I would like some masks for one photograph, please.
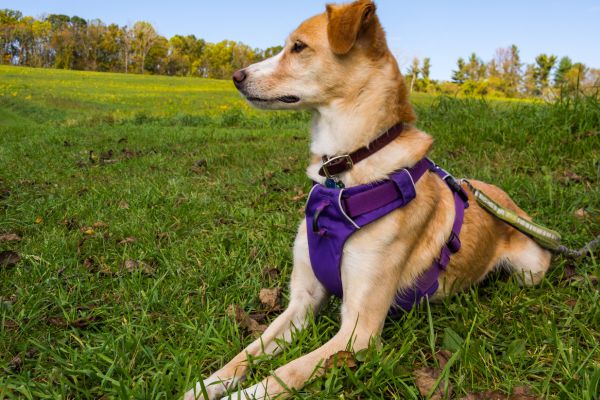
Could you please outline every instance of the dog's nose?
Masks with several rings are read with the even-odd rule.
[[[233,78],[234,84],[238,87],[246,80],[247,76],[247,75],[246,71],[242,69],[237,71],[233,74]]]

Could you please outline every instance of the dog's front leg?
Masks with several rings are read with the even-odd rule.
[[[304,328],[310,313],[316,314],[319,308],[329,294],[316,278],[312,270],[309,257],[305,223],[303,222],[300,227],[294,246],[294,265],[290,285],[290,303],[284,312],[272,322],[260,338],[254,341],[221,369],[202,382],[208,395],[208,399],[204,399],[200,382],[196,384],[195,388],[186,393],[184,400],[213,400],[221,397],[229,390],[236,387],[245,377],[248,366],[248,356],[256,357],[264,354],[273,355],[281,350],[276,340],[290,341],[294,330],[300,330]]]
[[[259,383],[222,400],[228,399],[241,400],[283,398],[287,397],[291,389],[299,389],[312,377],[323,373],[322,363],[333,355],[350,347],[354,352],[368,347],[371,339],[380,335],[389,309],[396,293],[396,287],[395,280],[383,276],[375,277],[371,274],[363,274],[355,270],[355,274],[348,274],[344,276],[344,300],[342,306],[342,323],[339,332],[328,342],[316,350],[285,365],[276,370],[273,375]],[[378,260],[383,262],[365,265],[375,271],[377,267],[387,264],[382,260]]]

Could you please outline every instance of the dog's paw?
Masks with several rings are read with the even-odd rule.
[[[185,394],[183,400],[215,400],[226,394],[228,390],[236,385],[238,380],[234,378],[226,379],[221,379],[217,377],[210,377],[202,382],[198,382],[193,389],[192,389]],[[204,393],[202,389],[202,384],[204,387],[208,397],[204,397]]]

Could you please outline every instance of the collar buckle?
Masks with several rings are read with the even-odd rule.
[[[350,155],[345,155],[328,158],[324,157],[323,164],[321,169],[327,178],[331,178],[341,173],[353,168],[354,163]]]

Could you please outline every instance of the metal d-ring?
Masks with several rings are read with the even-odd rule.
[[[318,225],[318,221],[321,214],[330,204],[329,202],[324,202],[316,209],[312,222],[312,227],[313,233],[320,235],[321,235],[325,234],[321,230]]]

